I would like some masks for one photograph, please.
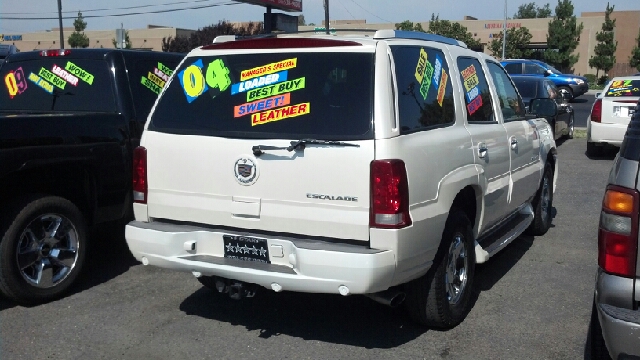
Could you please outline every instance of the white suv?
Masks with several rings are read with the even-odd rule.
[[[134,164],[135,220],[126,227],[126,238],[131,251],[144,264],[191,272],[206,286],[238,298],[252,295],[257,286],[274,290],[348,295],[363,294],[392,306],[404,300],[414,320],[435,327],[452,327],[463,320],[468,311],[475,264],[485,261],[528,228],[533,234],[544,234],[551,223],[552,199],[557,169],[555,144],[547,121],[525,114],[525,107],[509,77],[497,60],[468,49],[463,43],[436,35],[384,30],[371,37],[293,37],[235,40],[226,37],[189,53],[162,92],[148,120]],[[537,99],[533,107],[546,117],[557,110],[553,100]]]

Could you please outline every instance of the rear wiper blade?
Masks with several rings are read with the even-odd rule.
[[[264,150],[286,150],[290,152],[296,150],[304,150],[307,144],[312,144],[332,146],[342,146],[359,147],[360,145],[356,144],[338,141],[325,140],[313,139],[299,139],[301,140],[291,141],[290,146],[286,147],[282,147],[265,145],[257,145],[252,147],[252,151],[254,156],[258,157],[264,153],[263,149]]]

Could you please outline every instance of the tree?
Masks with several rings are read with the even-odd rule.
[[[614,41],[614,36],[615,20],[610,20],[610,14],[613,12],[615,5],[611,6],[611,8],[608,2],[605,13],[605,20],[602,26],[602,30],[596,34],[596,39],[598,42],[595,47],[594,51],[595,55],[590,58],[588,62],[590,67],[596,68],[596,78],[598,78],[599,70],[603,70],[606,75],[616,62],[615,52],[617,47],[617,41]]]
[[[639,29],[638,38],[636,38],[636,45],[632,50],[631,57],[630,55],[629,61],[630,65],[640,71],[640,31]]]
[[[305,26],[306,24],[305,20],[304,15],[300,14],[302,15],[298,15],[298,25],[301,26]]]
[[[426,32],[422,27],[420,23],[416,23],[414,26],[414,23],[409,21],[410,20],[405,20],[404,22],[398,23],[395,24],[396,30],[413,31]]]
[[[530,58],[533,52],[534,51],[526,47],[530,44],[532,36],[527,27],[521,27],[519,28],[511,28],[507,30],[507,41],[505,45],[505,58],[517,59],[520,58]],[[494,57],[501,57],[502,53],[502,46],[503,32],[493,34],[493,39],[489,44],[489,49]]]
[[[550,6],[548,3],[541,7],[536,6],[535,2],[531,2],[519,6],[517,11],[512,18],[517,19],[545,18],[552,16],[551,15],[551,11]]]
[[[162,39],[162,50],[166,52],[188,52],[193,49],[200,46],[211,44],[215,38],[220,35],[230,35],[249,36],[259,34],[263,32],[263,22],[256,23],[252,22],[248,23],[247,26],[237,26],[225,20],[221,20],[217,24],[204,27],[199,29],[191,34],[190,37],[170,37]]]
[[[124,31],[125,41],[125,49],[130,49],[132,48],[132,44],[130,40],[129,35],[127,30]],[[115,48],[119,48],[119,43],[118,45],[115,38],[112,38],[112,43],[114,47]],[[121,47],[121,44],[120,45]]]
[[[427,32],[455,39],[464,42],[469,48],[478,50],[482,48],[482,45],[479,40],[473,38],[472,34],[466,30],[468,29],[458,23],[453,23],[448,20],[439,20],[439,16],[435,16],[433,13],[429,24],[429,28]]]
[[[83,19],[82,13],[79,10],[78,16],[74,21],[74,25],[75,31],[69,36],[68,41],[69,45],[73,48],[85,48],[89,46],[89,38],[85,35],[84,30],[86,29],[87,23]]]
[[[574,6],[570,0],[558,0],[558,4],[555,9],[555,17],[549,22],[548,29],[547,42],[548,48],[544,53],[544,57],[546,61],[563,72],[571,72],[573,65],[579,60],[579,54],[573,54],[574,50],[576,49],[580,39],[580,35],[583,29],[583,24],[577,25],[576,18],[573,14],[574,10]]]

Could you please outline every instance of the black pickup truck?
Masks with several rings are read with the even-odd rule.
[[[132,171],[135,149],[139,142],[148,113],[173,70],[183,58],[183,54],[107,49],[72,49],[24,52],[11,55],[0,68],[0,209],[0,292],[10,299],[22,303],[34,303],[51,300],[62,295],[76,279],[86,261],[89,229],[98,224],[121,226],[132,216]]]

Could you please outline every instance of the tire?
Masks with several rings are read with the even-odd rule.
[[[569,97],[568,101],[572,101],[574,99],[574,95],[573,92],[570,87],[565,86],[562,86],[558,87],[558,89],[561,93],[564,92],[568,93],[570,95],[570,99]]]
[[[196,278],[203,286],[209,289],[215,291],[213,292],[218,293],[217,287],[216,286],[216,282],[217,278],[212,276],[204,276],[204,275]]]
[[[53,196],[32,196],[20,200],[9,206],[8,210],[0,221],[0,233],[2,237],[0,244],[0,292],[10,299],[22,304],[36,304],[56,299],[63,295],[78,277],[86,257],[87,239],[86,225],[79,209],[68,200]]]
[[[532,204],[534,209],[534,219],[525,232],[529,235],[533,235],[538,236],[543,235],[547,232],[551,225],[552,219],[553,185],[553,171],[550,164],[546,163],[545,167],[543,177],[536,195]]]
[[[590,157],[599,157],[603,155],[603,147],[601,146],[596,145],[596,143],[592,142],[587,142],[587,156]]]
[[[596,360],[611,360],[602,332],[602,329],[599,322],[595,301],[594,301],[593,305],[592,310],[589,333],[590,339],[590,343],[591,359]]]
[[[474,240],[470,221],[465,213],[459,209],[453,208],[450,213],[445,226],[441,243],[431,268],[425,275],[406,284],[405,288],[407,297],[405,302],[405,306],[412,320],[420,324],[435,328],[440,328],[444,329],[453,328],[464,320],[470,309],[471,297],[475,268],[475,251]]]
[[[569,123],[568,132],[565,136],[566,139],[573,139],[574,137],[574,117],[572,114]]]

